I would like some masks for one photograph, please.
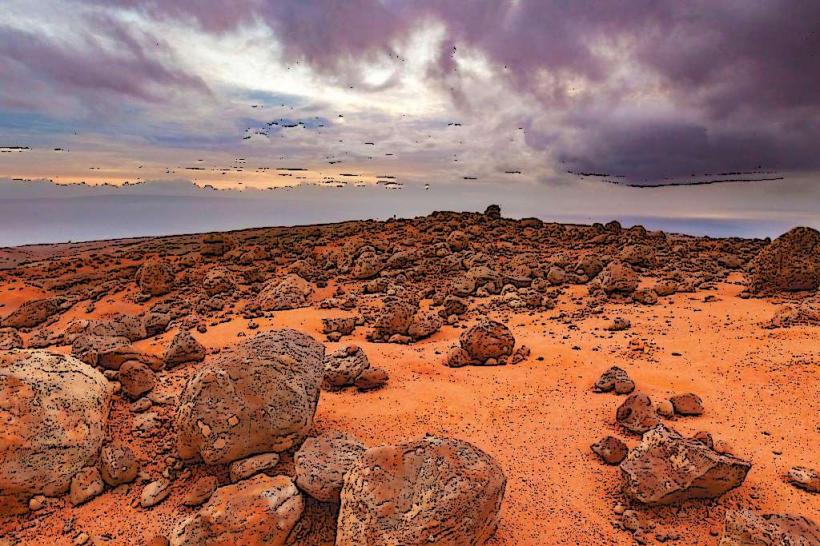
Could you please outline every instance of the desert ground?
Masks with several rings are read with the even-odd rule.
[[[670,543],[683,545],[820,544],[820,456],[820,233],[803,227],[775,240],[719,239],[623,228],[617,222],[587,226],[506,219],[492,206],[483,213],[438,213],[420,218],[0,249],[0,544],[392,544],[593,545]],[[610,435],[611,461],[590,447]],[[239,416],[240,432],[220,423]],[[613,366],[615,381],[600,381]]]

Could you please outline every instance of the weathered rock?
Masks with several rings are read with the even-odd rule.
[[[118,380],[122,386],[122,391],[130,398],[134,400],[139,398],[154,388],[157,382],[156,375],[148,366],[138,361],[130,360],[122,364],[117,375]]]
[[[461,346],[469,356],[471,363],[484,363],[489,359],[500,359],[505,358],[512,354],[515,343],[515,339],[508,327],[501,323],[489,319],[485,319],[462,333],[459,338]]]
[[[198,362],[204,360],[206,353],[204,346],[198,341],[193,336],[188,330],[180,330],[173,338],[166,351],[163,359],[167,367],[172,367],[190,362]]]
[[[46,321],[53,316],[59,313],[61,300],[57,298],[28,300],[7,316],[0,322],[0,326],[15,328],[32,328]]]
[[[484,215],[491,219],[501,219],[501,210],[500,206],[495,204],[490,204],[485,210]]]
[[[213,476],[205,476],[200,478],[196,481],[183,499],[183,504],[187,506],[198,506],[206,502],[216,490],[219,484],[217,478]]]
[[[331,433],[306,439],[294,458],[295,464],[296,484],[303,491],[319,501],[326,502],[339,502],[345,475],[365,450],[365,446],[355,439],[343,433]]]
[[[784,514],[776,514],[760,515],[747,510],[727,510],[725,517],[724,530],[719,546],[820,546],[820,527],[811,520],[800,516]]]
[[[633,300],[644,305],[655,305],[658,301],[658,295],[654,289],[648,288],[641,288],[634,291],[632,295]]]
[[[613,465],[619,464],[628,455],[628,449],[624,442],[613,436],[606,436],[591,446],[592,451],[598,455],[606,464]]]
[[[614,391],[619,394],[629,394],[634,390],[635,385],[628,375],[626,371],[616,366],[613,366],[604,372],[594,385],[593,390],[600,393]]]
[[[322,321],[323,326],[322,333],[329,334],[333,332],[337,332],[342,335],[350,335],[355,330],[357,323],[356,317],[338,317],[334,318],[323,318]]]
[[[144,487],[140,496],[140,505],[144,508],[149,508],[158,504],[164,500],[170,495],[171,489],[171,485],[170,481],[162,477],[161,479],[151,482]]]
[[[313,291],[313,286],[307,281],[301,277],[295,274],[289,274],[281,279],[274,279],[268,282],[262,289],[257,297],[256,301],[260,309],[267,311],[286,310],[300,308],[309,305],[309,299]]]
[[[131,482],[136,478],[139,471],[139,466],[132,451],[128,446],[110,444],[103,447],[100,456],[100,472],[102,480],[110,486],[115,487],[122,484]]]
[[[258,453],[284,451],[302,441],[311,425],[318,401],[323,374],[324,346],[309,336],[293,330],[284,329],[265,332],[242,342],[199,370],[185,386],[176,415],[177,451],[182,459],[201,458],[208,464],[226,463]]]
[[[694,498],[715,498],[742,484],[751,466],[749,462],[727,455],[720,454],[696,440],[683,437],[676,432],[660,425],[647,432],[639,445],[632,450],[620,466],[624,479],[624,492],[633,500],[650,505],[675,503]]]
[[[172,268],[166,261],[159,259],[152,259],[145,262],[138,270],[136,276],[136,282],[140,290],[144,293],[153,296],[161,296],[170,292],[174,286],[175,276]]]
[[[674,409],[675,413],[686,416],[692,416],[701,415],[704,411],[703,402],[698,395],[691,393],[687,393],[685,394],[677,395],[673,396],[669,399]]]
[[[359,391],[367,391],[377,389],[383,386],[388,382],[389,378],[387,371],[381,368],[370,367],[362,372],[355,380],[354,385]]]
[[[470,240],[468,235],[461,231],[455,230],[450,233],[445,241],[454,252],[458,252],[469,248]]]
[[[754,294],[768,294],[783,291],[792,291],[815,290],[820,286],[820,231],[807,227],[796,227],[773,241],[758,254],[749,265],[748,290]]]
[[[140,360],[141,356],[134,348],[126,337],[107,337],[84,334],[76,337],[72,344],[72,355],[86,364],[114,370],[119,369],[123,363],[129,360]]]
[[[95,467],[85,467],[74,475],[71,482],[69,497],[72,505],[77,506],[86,502],[102,493],[104,489],[104,485],[99,470]]]
[[[223,267],[217,267],[208,270],[203,280],[202,286],[206,294],[211,297],[222,294],[229,294],[233,293],[236,287],[236,280],[232,272]]]
[[[629,431],[636,433],[643,434],[656,426],[660,422],[655,409],[650,398],[646,394],[640,393],[634,393],[627,398],[618,408],[616,414],[616,419],[619,424]]]
[[[235,461],[230,464],[229,471],[229,477],[232,482],[236,482],[268,470],[272,470],[279,462],[279,455],[276,453],[264,453]]]
[[[506,479],[501,469],[491,457],[470,444],[458,440],[427,437],[404,445],[371,448],[364,452],[345,476],[338,522],[337,545],[378,544],[400,544],[404,546],[435,544],[483,544],[496,530],[499,510],[505,493]]]
[[[613,294],[630,295],[637,289],[639,282],[638,276],[630,266],[621,262],[615,261],[610,263],[597,275],[596,281],[607,295]]]
[[[397,334],[406,336],[418,309],[418,306],[407,300],[395,297],[386,299],[384,303],[384,307],[377,319],[374,325],[374,331],[377,337],[388,338],[393,335]]]
[[[384,265],[380,257],[374,252],[367,251],[358,256],[351,272],[351,276],[356,279],[364,280],[373,278],[379,275],[382,270]]]
[[[787,475],[787,478],[790,483],[796,487],[812,493],[820,493],[820,474],[816,471],[810,468],[797,466],[790,469]]]
[[[0,328],[0,350],[4,351],[14,349],[19,349],[23,348],[23,340],[19,333],[14,328]]]
[[[54,354],[39,350],[15,350],[0,353],[0,420],[4,440],[0,448],[0,514],[24,511],[28,497],[38,494],[53,496],[68,490],[72,476],[85,467],[96,465],[105,434],[111,396],[109,384],[101,373],[72,357]]]
[[[354,384],[356,380],[364,371],[370,367],[370,362],[362,349],[354,344],[346,347],[339,349],[325,356],[324,367],[324,374],[322,387],[327,390],[337,390]]]
[[[438,315],[431,312],[419,312],[413,319],[406,333],[415,340],[422,339],[428,337],[438,331],[442,327],[442,322]]]
[[[305,502],[291,479],[285,476],[270,477],[266,475],[258,475],[250,479],[217,489],[205,505],[194,515],[180,522],[170,536],[170,546],[211,546],[237,544],[282,546],[303,513]]]
[[[606,330],[611,331],[623,331],[629,329],[631,326],[631,322],[627,319],[620,317],[616,317],[606,326]]]

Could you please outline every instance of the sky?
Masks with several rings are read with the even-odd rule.
[[[346,212],[378,217],[427,212],[462,201],[480,209],[475,197],[500,202],[507,199],[520,214],[565,220],[574,217],[664,218],[692,232],[723,221],[713,233],[762,234],[796,223],[818,224],[820,180],[820,35],[820,4],[815,0],[447,0],[196,0],[4,0],[0,16],[0,200],[0,204],[27,213],[12,226],[0,215],[0,245],[61,240],[69,226],[38,221],[58,198],[66,223],[79,216],[77,207],[102,211],[76,237],[101,238],[114,231],[111,198],[138,215],[140,205],[133,183],[146,183],[158,197],[173,191],[192,216],[180,225],[178,217],[160,215],[152,226],[133,226],[124,235],[183,229],[203,231],[219,223],[195,208],[204,199],[232,199],[238,218],[296,223],[340,219],[334,204],[352,195],[365,205]],[[263,202],[289,203],[290,210],[312,210],[312,214],[257,217],[249,211]],[[76,193],[62,186],[43,192],[39,181],[97,186]],[[270,189],[296,186],[300,208]],[[569,198],[583,210],[571,212],[557,204]],[[228,193],[203,193],[209,186]],[[40,235],[2,237],[12,232]],[[706,186],[725,184],[717,193]]]

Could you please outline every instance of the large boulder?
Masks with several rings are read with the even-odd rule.
[[[205,275],[203,279],[202,286],[204,291],[207,295],[212,297],[221,294],[232,294],[236,287],[236,280],[232,272],[223,267],[216,267],[209,270]]]
[[[170,343],[163,357],[166,366],[171,367],[190,362],[199,362],[205,359],[206,353],[204,346],[194,338],[190,331],[186,330],[180,330],[174,337]]]
[[[322,387],[327,390],[338,390],[350,385],[354,384],[356,380],[366,369],[370,368],[370,362],[363,350],[354,344],[341,348],[327,355],[324,362],[324,375]]]
[[[634,433],[643,434],[658,425],[660,421],[657,414],[656,409],[648,395],[638,392],[630,395],[616,410],[616,421],[627,430]]]
[[[261,474],[250,479],[217,489],[203,507],[195,514],[179,523],[171,533],[170,546],[211,546],[235,544],[281,546],[285,544],[288,536],[302,515],[304,508],[304,500],[291,479],[281,475],[273,477]]]
[[[343,433],[328,433],[320,436],[306,439],[294,456],[296,480],[296,484],[300,489],[319,501],[326,502],[339,502],[345,475],[365,450],[365,446],[355,439]]]
[[[0,477],[0,514],[24,511],[27,498],[37,494],[54,495],[67,491],[72,477],[83,468],[96,465],[105,434],[111,397],[109,384],[103,375],[91,367],[70,356],[59,355],[40,350],[14,350],[0,353]]]
[[[295,274],[288,274],[284,278],[272,280],[265,284],[257,297],[257,304],[261,310],[266,311],[286,310],[300,308],[309,305],[309,299],[313,291],[312,285],[307,281],[301,277]]]
[[[201,459],[208,464],[226,463],[258,453],[284,451],[300,443],[305,437],[312,423],[318,401],[323,374],[324,345],[307,335],[290,329],[268,331],[244,341],[200,369],[185,386],[176,414],[177,450],[182,459]]]
[[[512,354],[515,343],[514,336],[508,327],[501,323],[486,318],[462,333],[459,338],[461,347],[469,356],[472,363],[485,363],[489,358],[498,361]]]
[[[173,270],[168,262],[160,259],[152,259],[147,261],[138,269],[135,280],[138,286],[143,293],[153,296],[158,296],[165,295],[173,289],[175,276]]]
[[[696,498],[715,498],[742,484],[752,464],[730,455],[720,454],[696,439],[685,438],[673,430],[659,425],[643,435],[641,443],[632,450],[620,466],[624,479],[624,493],[633,500],[650,505],[669,504]]]
[[[785,291],[793,291],[816,290],[820,285],[820,231],[806,227],[797,227],[780,236],[762,250],[749,264],[748,281],[748,291],[754,294],[767,294]]]
[[[395,297],[390,297],[385,299],[383,309],[373,325],[374,329],[373,336],[377,339],[387,339],[394,335],[399,335],[406,336],[418,310],[418,305],[408,300]]]
[[[358,256],[351,271],[351,276],[355,279],[364,280],[373,278],[379,275],[384,266],[380,257],[374,251],[366,251]]]
[[[724,530],[719,546],[820,546],[820,527],[811,520],[800,516],[785,514],[776,514],[760,515],[747,510],[727,510],[725,517]]]
[[[468,443],[459,440],[426,437],[420,440],[401,445],[370,448],[362,454],[344,477],[337,531],[337,545],[381,544],[422,545],[482,545],[495,531],[507,481],[500,467],[490,456]]]
[[[625,295],[631,295],[637,288],[639,283],[639,279],[637,274],[628,264],[617,261],[612,261],[596,276],[596,281],[602,290],[608,295],[616,294]]]
[[[61,302],[60,298],[48,298],[27,301],[3,319],[0,325],[13,328],[32,328],[46,321],[53,316],[59,313]]]

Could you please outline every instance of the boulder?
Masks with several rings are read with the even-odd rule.
[[[236,482],[275,468],[279,461],[279,455],[276,453],[264,453],[235,461],[230,464],[229,471],[229,475],[231,482]]]
[[[219,484],[218,479],[213,476],[203,476],[194,482],[193,486],[189,490],[183,500],[183,504],[186,506],[198,506],[208,501],[216,490]]]
[[[309,303],[309,299],[314,290],[312,285],[307,281],[301,277],[295,274],[289,274],[281,279],[274,279],[265,284],[255,300],[261,310],[266,311],[286,310],[306,307]]]
[[[288,536],[302,515],[304,508],[304,500],[291,479],[285,476],[258,475],[250,479],[217,489],[203,507],[195,514],[179,523],[171,533],[170,546],[211,546],[237,544],[283,546]]]
[[[489,319],[485,319],[462,333],[459,338],[461,346],[469,356],[471,362],[480,364],[486,362],[489,358],[498,361],[511,355],[515,344],[515,339],[508,327],[501,323]]]
[[[346,386],[353,385],[362,372],[370,367],[370,363],[366,355],[362,349],[354,344],[337,350],[325,356],[324,367],[324,373],[322,387],[327,390],[338,390]]]
[[[359,441],[343,433],[336,432],[306,439],[294,456],[296,480],[296,485],[303,491],[317,500],[324,502],[339,502],[345,474],[350,470],[355,462],[366,449]]]
[[[358,390],[363,391],[375,390],[385,385],[389,379],[387,371],[381,368],[370,367],[362,372],[355,380],[354,385]]]
[[[102,479],[105,483],[112,487],[131,482],[135,480],[139,471],[139,466],[133,452],[128,446],[110,444],[103,447],[100,456],[100,471]]]
[[[223,267],[217,267],[209,269],[204,278],[202,284],[203,289],[206,294],[211,297],[222,294],[232,294],[236,287],[236,280],[232,272]]]
[[[624,480],[624,491],[629,498],[638,502],[651,505],[670,504],[696,498],[716,498],[742,484],[752,464],[730,455],[720,454],[697,440],[683,437],[673,430],[659,425],[644,434],[640,444],[632,450],[620,466]]]
[[[619,424],[629,431],[634,433],[643,434],[656,426],[660,422],[656,410],[648,395],[641,393],[634,393],[627,398],[618,408],[616,414],[616,419]]]
[[[204,346],[194,338],[190,331],[186,330],[180,330],[173,338],[166,351],[163,359],[167,367],[171,368],[178,365],[190,362],[198,362],[204,360],[206,353]]]
[[[670,397],[670,401],[676,414],[687,416],[695,416],[703,414],[704,410],[703,403],[698,395],[691,393],[687,393],[685,394],[677,395]]]
[[[629,265],[622,262],[614,261],[608,264],[596,277],[596,281],[603,291],[608,295],[616,294],[625,295],[631,295],[637,288],[639,283],[639,279],[637,274]]]
[[[7,316],[0,322],[0,326],[8,327],[17,329],[24,328],[32,328],[41,324],[60,312],[61,299],[56,298],[28,300]]]
[[[613,436],[606,436],[591,446],[592,451],[598,455],[606,464],[615,465],[621,463],[628,453],[628,449],[624,442]]]
[[[604,372],[596,382],[593,387],[594,391],[600,393],[614,391],[618,394],[630,394],[635,388],[635,382],[631,380],[626,371],[616,366],[613,366]]]
[[[87,334],[83,334],[76,337],[73,342],[71,351],[73,356],[85,363],[92,366],[115,370],[120,368],[123,363],[130,360],[141,360],[141,354],[135,350],[130,341],[124,337],[107,337]]]
[[[86,467],[73,476],[70,487],[69,498],[72,505],[77,506],[86,502],[102,493],[104,489],[104,484],[99,471],[96,467]]]
[[[796,466],[796,467],[791,468],[787,474],[787,480],[796,487],[812,493],[820,493],[820,474],[815,470],[805,467]]]
[[[747,290],[753,294],[769,294],[784,291],[797,291],[816,290],[820,285],[820,231],[807,227],[796,227],[773,241],[759,252],[749,265]]]
[[[117,375],[117,377],[122,387],[122,392],[130,398],[134,400],[151,391],[156,385],[157,381],[155,372],[145,364],[134,360],[129,360],[122,364]]]
[[[308,335],[289,329],[267,331],[244,341],[204,366],[191,378],[184,388],[176,414],[177,450],[182,459],[200,458],[207,464],[226,463],[258,453],[283,451],[301,443],[311,426],[318,401],[323,374],[324,346]]]
[[[160,259],[152,259],[143,263],[141,267],[137,271],[135,280],[137,285],[142,292],[151,296],[161,296],[167,294],[173,289],[175,277],[173,270],[168,262]]]
[[[436,544],[447,545],[484,544],[493,534],[497,526],[498,515],[505,492],[506,479],[500,467],[491,457],[474,446],[461,440],[428,437],[402,445],[371,448],[363,453],[344,477],[337,531],[337,545],[382,544],[398,544],[409,546]]]
[[[73,357],[49,353],[41,350],[15,350],[0,352],[0,421],[4,440],[0,445],[0,513],[24,511],[26,498],[39,494],[53,496],[67,491],[72,477],[83,468],[96,465],[105,435],[111,397],[109,384],[102,374]]]
[[[380,257],[375,252],[367,251],[358,256],[351,271],[351,276],[355,279],[364,280],[373,278],[379,275],[382,270],[384,265]]]
[[[820,545],[820,527],[811,520],[800,516],[785,514],[772,514],[762,515],[746,510],[727,510],[725,515],[724,530],[719,546],[815,546]]]
[[[415,317],[418,307],[417,305],[405,299],[395,297],[385,298],[384,307],[374,324],[374,334],[376,338],[386,339],[396,334],[403,335],[407,335],[409,329]]]

